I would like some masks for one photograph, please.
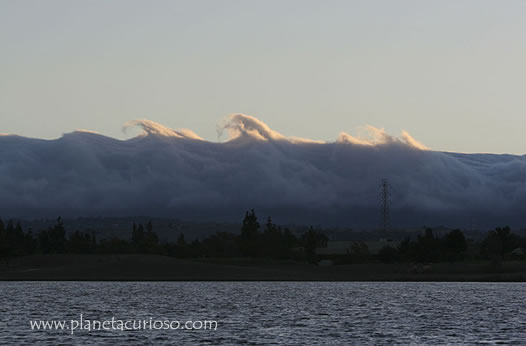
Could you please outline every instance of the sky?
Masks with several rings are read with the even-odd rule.
[[[342,132],[358,135],[368,124],[398,136],[404,129],[430,149],[470,153],[478,152],[524,154],[526,146],[525,88],[526,80],[526,1],[520,1],[291,1],[32,1],[2,0],[0,6],[0,132],[40,138],[56,138],[75,129],[86,129],[117,138],[129,138],[131,134],[122,132],[122,124],[134,119],[149,119],[171,128],[189,128],[207,140],[218,141],[217,126],[231,113],[242,113],[254,116],[285,135],[332,141]]]

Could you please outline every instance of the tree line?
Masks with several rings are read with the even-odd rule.
[[[430,263],[437,262],[444,262],[461,261],[467,259],[483,259],[497,261],[508,258],[524,258],[524,251],[526,248],[526,238],[520,236],[511,232],[510,227],[506,226],[504,227],[498,227],[494,230],[489,231],[484,239],[479,242],[468,241],[461,230],[457,229],[451,231],[441,237],[434,234],[431,228],[426,229],[423,235],[418,235],[415,239],[405,238],[397,247],[387,246],[383,247],[379,252],[378,256],[381,261],[386,262],[426,262]]]
[[[279,259],[292,259],[316,261],[315,248],[326,246],[327,238],[323,233],[311,227],[299,237],[287,229],[273,223],[270,216],[262,227],[259,222],[254,210],[246,211],[239,234],[224,232],[218,232],[201,240],[186,241],[184,234],[180,234],[175,242],[160,242],[150,220],[146,225],[133,223],[130,236],[127,240],[117,237],[97,240],[95,233],[76,231],[66,235],[62,219],[58,218],[56,224],[34,234],[30,231],[24,232],[19,222],[8,221],[6,227],[0,218],[0,258],[7,260],[13,257],[35,254],[60,254],[64,253],[85,254],[99,253],[104,254],[130,254],[134,253],[167,255],[179,258],[212,257],[255,257]]]
[[[487,233],[486,237],[480,242],[468,241],[462,231],[455,229],[440,237],[429,228],[422,234],[414,238],[405,238],[396,246],[384,246],[377,255],[371,255],[365,242],[353,242],[349,256],[319,256],[316,252],[316,248],[327,247],[328,237],[322,232],[311,227],[300,235],[296,235],[289,228],[276,225],[269,216],[264,224],[260,224],[254,210],[245,213],[239,233],[219,232],[204,238],[187,241],[184,234],[180,234],[175,242],[160,242],[151,222],[132,225],[130,235],[127,239],[116,237],[98,240],[94,232],[83,232],[77,231],[67,234],[60,216],[54,225],[33,234],[31,230],[24,232],[20,223],[9,220],[6,225],[0,218],[0,259],[7,261],[13,257],[36,254],[60,254],[64,253],[83,254],[131,254],[135,253],[165,255],[180,258],[223,258],[242,257],[301,260],[315,262],[325,258],[335,259],[339,263],[379,261],[388,263],[395,262],[426,262],[461,261],[467,259],[485,259],[498,260],[511,256],[516,249],[526,249],[526,239],[511,232],[510,227],[500,227]],[[524,257],[519,251],[516,255]]]

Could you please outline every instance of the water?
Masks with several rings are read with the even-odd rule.
[[[298,282],[0,282],[0,344],[99,344],[103,345],[162,344],[170,345],[209,344],[255,344],[318,345],[415,344],[420,345],[489,343],[494,344],[526,344],[526,283],[376,283]],[[84,319],[114,320],[167,320],[192,321],[217,320],[217,330],[187,330],[153,329],[124,331],[118,330],[74,330],[73,336],[70,330],[31,330],[29,320],[78,320],[81,313]]]

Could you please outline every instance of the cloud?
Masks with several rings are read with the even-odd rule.
[[[365,137],[354,137],[344,132],[340,133],[337,142],[342,143],[346,143],[358,145],[369,146],[373,146],[389,144],[404,144],[419,150],[430,150],[426,146],[414,139],[407,131],[402,130],[402,139],[391,136],[386,133],[384,129],[379,129],[373,126],[368,125],[366,129],[368,136],[364,138]]]
[[[427,147],[412,137],[407,131],[403,130],[402,133],[402,137],[405,142],[409,145],[417,149],[424,150],[430,150]]]
[[[182,129],[176,130],[170,129],[160,124],[146,119],[136,120],[125,123],[122,129],[124,133],[129,127],[133,127],[137,126],[142,128],[144,132],[143,135],[156,135],[168,137],[185,138],[190,139],[203,140],[196,133],[188,129]]]
[[[227,130],[229,134],[230,140],[239,140],[244,139],[249,140],[272,141],[287,141],[293,143],[322,143],[324,142],[314,140],[296,137],[286,137],[279,133],[273,130],[264,123],[255,117],[243,114],[231,114],[220,130],[220,134],[222,130]]]
[[[448,153],[429,150],[404,131],[400,138],[389,135],[382,129],[369,127],[367,138],[355,137],[342,132],[335,142],[323,142],[284,136],[256,118],[237,113],[227,119],[223,127],[230,137],[223,142],[208,142],[189,130],[172,130],[149,120],[136,120],[125,125],[141,127],[145,133],[127,140],[119,140],[94,133],[77,131],[53,140],[46,140],[13,136],[0,136],[0,209],[4,216],[109,215],[145,215],[175,217],[184,219],[237,221],[246,209],[255,208],[261,216],[271,215],[279,222],[374,226],[379,224],[378,191],[380,179],[388,178],[392,186],[392,223],[396,226],[432,224],[487,225],[495,223],[522,223],[523,206],[526,202],[526,156]]]

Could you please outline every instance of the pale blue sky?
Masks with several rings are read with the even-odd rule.
[[[123,139],[121,125],[130,119],[147,118],[173,128],[189,128],[208,140],[217,140],[216,125],[229,113],[244,113],[256,116],[282,134],[334,141],[341,130],[356,135],[362,126],[370,124],[397,135],[404,129],[431,149],[468,152],[526,153],[526,96],[526,1],[438,1],[268,1],[15,1],[1,0],[0,8],[0,133],[15,133],[31,137],[54,138],[76,129],[87,129]]]

